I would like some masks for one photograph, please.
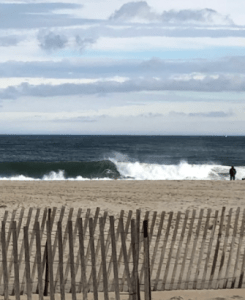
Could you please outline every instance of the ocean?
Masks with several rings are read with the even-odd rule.
[[[245,177],[245,137],[225,136],[123,136],[93,136],[57,135],[0,135],[0,180],[111,180],[115,179],[122,180],[229,180],[229,169],[233,164],[237,170],[236,179],[240,180]]]

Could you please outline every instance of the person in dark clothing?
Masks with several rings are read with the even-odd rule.
[[[235,170],[234,166],[232,166],[229,172],[230,174],[230,180],[235,180],[236,168]]]

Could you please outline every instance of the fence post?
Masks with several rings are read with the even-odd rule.
[[[145,264],[144,268],[145,268],[144,278],[145,292],[145,300],[151,300],[151,290],[150,277],[150,273],[149,254],[149,246],[148,227],[148,221],[146,220],[143,221],[144,235],[144,260]]]
[[[108,289],[107,271],[106,262],[105,244],[104,243],[104,224],[105,222],[103,217],[102,216],[99,220],[100,234],[101,253],[101,257],[102,261],[101,262],[103,270],[103,280],[104,298],[105,300],[109,300]],[[99,282],[98,283],[99,285]]]
[[[39,300],[43,300],[43,291],[42,274],[41,256],[41,244],[40,229],[39,222],[37,222],[35,223],[36,237],[36,260],[38,275],[38,286],[39,296]]]
[[[110,221],[110,232],[111,236],[112,254],[113,268],[114,272],[114,276],[115,292],[116,300],[120,300],[119,287],[118,270],[117,260],[116,243],[115,234],[114,221],[114,217],[112,216],[109,217]]]
[[[166,246],[167,246],[167,242],[169,237],[169,233],[173,216],[173,212],[170,212],[169,215],[168,222],[166,230],[163,244],[161,252],[160,260],[159,265],[157,271],[156,278],[154,283],[153,290],[156,291],[158,287],[158,282],[160,275],[164,259]]]
[[[126,234],[124,230],[124,228],[123,219],[121,218],[119,219],[120,225],[122,249],[124,259],[125,271],[127,279],[128,287],[130,296],[129,299],[131,300],[132,298],[132,284],[130,276],[129,264],[128,259],[126,245]]]
[[[19,270],[18,253],[18,247],[17,238],[16,225],[16,221],[13,221],[12,223],[13,241],[13,247],[14,263],[14,267],[15,285],[15,292],[16,300],[20,300],[20,292],[19,275]]]
[[[98,300],[98,291],[97,286],[96,269],[96,260],[95,255],[94,238],[94,223],[92,218],[89,219],[89,223],[90,241],[91,256],[92,264],[92,270],[93,286],[94,300]]]
[[[25,258],[25,267],[26,283],[27,299],[30,300],[32,299],[31,293],[32,295],[31,286],[32,286],[30,274],[30,259],[29,246],[28,231],[28,227],[25,226],[24,229],[24,240]]]
[[[44,228],[46,221],[47,212],[47,208],[45,208],[42,218],[41,224],[40,226],[38,220],[36,223],[38,227],[38,231],[36,231],[36,245],[37,243],[37,239],[39,239],[40,243],[39,241],[40,248],[39,246],[40,252],[40,269],[42,273],[40,274],[38,273],[38,278],[42,278],[43,270],[42,272],[42,267],[41,262],[42,264],[41,255],[41,241],[43,234]],[[37,265],[38,260],[37,257],[37,252],[36,255],[34,258],[34,263],[32,267],[31,278],[35,278],[36,268],[39,273],[39,268],[38,270]],[[36,285],[33,281],[33,287],[32,289],[38,293],[39,293],[39,299],[41,300],[40,297],[39,287],[39,280]],[[43,295],[43,288],[42,290],[42,297]],[[39,235],[39,236],[37,235],[38,233]],[[43,284],[42,285],[43,287]]]
[[[67,221],[66,226],[64,232],[62,243],[62,249],[65,249],[66,247],[68,232],[68,223]],[[56,288],[59,276],[59,270],[57,267],[57,269],[54,282],[54,290],[56,290]],[[74,208],[70,208],[69,211],[68,217],[68,221],[72,220],[72,219]]]
[[[158,230],[155,243],[154,249],[151,261],[151,277],[153,277],[153,273],[154,265],[156,257],[157,252],[160,239],[162,231],[162,228],[165,216],[165,212],[163,211],[161,214],[160,222],[159,223]],[[136,233],[139,234],[138,232]],[[138,227],[137,230],[138,231]]]
[[[38,208],[36,211],[35,219],[34,222],[33,229],[31,233],[31,236],[29,244],[29,253],[31,253],[33,244],[34,243],[35,233],[35,225],[38,220],[40,214],[40,210],[42,209]],[[26,275],[26,269],[25,269],[23,274],[22,281],[20,288],[20,292],[22,295],[22,291],[24,294],[25,289]],[[32,282],[31,284],[31,293],[32,291]],[[30,273],[30,278],[35,278],[31,276],[31,274]],[[26,226],[28,228],[29,228],[27,223]]]
[[[53,273],[53,262],[52,251],[51,234],[51,225],[50,218],[47,222],[47,243],[48,263],[49,277],[50,295],[50,300],[55,300],[54,295],[54,290]]]
[[[4,300],[8,300],[9,295],[8,292],[8,278],[7,261],[6,244],[6,236],[5,227],[5,223],[6,222],[2,221],[1,239],[2,249],[2,264],[3,270],[4,288]]]
[[[75,277],[74,260],[73,240],[73,234],[72,221],[68,221],[69,240],[69,246],[70,262],[70,266],[71,280],[71,284],[72,300],[76,300],[76,288]]]
[[[138,272],[137,268],[137,264],[136,244],[136,232],[135,219],[132,219],[131,222],[131,237],[132,251],[133,263],[132,280],[132,286],[133,298],[134,300],[138,299],[137,290]]]
[[[58,242],[59,258],[59,265],[60,283],[60,294],[61,300],[65,300],[65,289],[64,284],[63,267],[63,252],[62,235],[62,228],[61,221],[59,221],[57,225],[58,238]]]
[[[46,266],[45,279],[44,296],[48,296],[49,277],[49,268],[48,259],[49,261],[48,254],[49,256],[48,251],[48,237],[45,245],[44,255],[45,253],[45,262]],[[49,209],[48,212],[48,222],[46,222],[47,230],[47,236],[48,234],[48,224],[50,224],[51,216],[51,209]]]
[[[84,232],[82,218],[79,218],[78,222],[79,236],[79,245],[80,251],[81,269],[81,280],[83,287],[83,300],[87,300],[87,291],[88,293],[87,286],[86,269],[85,259],[84,242],[84,236],[85,230]]]
[[[136,300],[140,300],[140,290],[139,273],[139,262],[140,244],[140,233],[141,235],[140,228],[140,210],[136,210],[136,225],[135,223],[136,245],[135,249],[136,251],[136,262],[135,266],[136,270],[135,269],[136,275]]]

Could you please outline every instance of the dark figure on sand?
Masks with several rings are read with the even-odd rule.
[[[235,170],[234,166],[232,166],[229,172],[230,174],[230,180],[235,180],[236,168]]]

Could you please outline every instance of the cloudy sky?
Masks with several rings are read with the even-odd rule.
[[[123,0],[6,0],[0,2],[0,134],[146,134],[245,135],[245,37],[244,0],[180,0],[164,1],[154,0],[130,2]]]

